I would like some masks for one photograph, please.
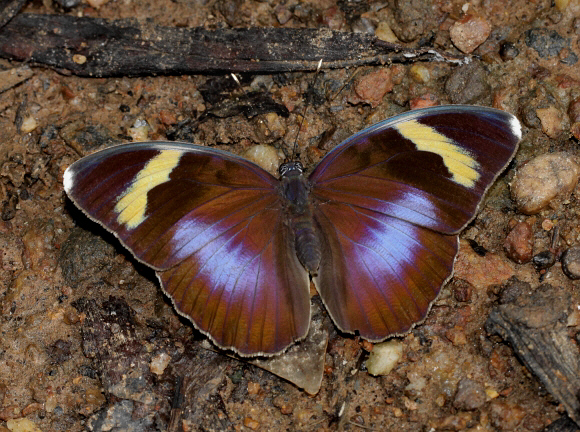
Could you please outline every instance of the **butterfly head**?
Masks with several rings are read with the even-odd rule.
[[[304,172],[304,168],[300,161],[293,161],[291,162],[286,162],[280,165],[278,170],[281,177],[286,177],[298,175],[302,174]]]

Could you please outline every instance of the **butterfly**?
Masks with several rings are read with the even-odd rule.
[[[155,270],[162,288],[177,310],[218,346],[245,356],[275,355],[306,336],[310,321],[310,282],[311,278],[332,320],[343,333],[356,333],[373,343],[405,333],[425,318],[442,285],[450,279],[458,249],[458,233],[473,219],[484,194],[514,156],[522,134],[518,120],[508,112],[477,106],[441,106],[407,112],[376,124],[356,134],[333,148],[307,176],[301,163],[296,160],[281,164],[278,179],[250,161],[226,152],[198,145],[163,141],[125,144],[108,148],[77,160],[64,172],[64,189],[72,201],[89,217],[111,231],[136,258]]]

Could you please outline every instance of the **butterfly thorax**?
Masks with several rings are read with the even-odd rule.
[[[291,228],[294,235],[294,243],[297,256],[303,267],[312,274],[316,274],[320,263],[321,255],[321,249],[319,240],[314,226],[310,201],[309,199],[310,189],[307,178],[303,174],[303,168],[300,162],[291,162],[282,164],[279,169],[281,177],[280,182],[280,192],[284,199]]]

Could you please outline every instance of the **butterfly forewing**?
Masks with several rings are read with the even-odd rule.
[[[485,191],[512,158],[521,134],[517,120],[510,113],[482,107],[460,106],[446,106],[408,112],[373,126],[353,136],[329,153],[315,169],[309,178],[313,186],[313,194],[320,200],[332,200],[360,205],[400,219],[445,233],[457,233],[472,219]]]
[[[449,106],[409,112],[380,123],[353,136],[329,153],[314,170],[310,177],[315,219],[323,239],[322,259],[315,284],[335,323],[346,332],[358,332],[365,338],[376,341],[394,334],[402,334],[424,318],[442,285],[451,275],[457,249],[457,233],[472,219],[485,192],[514,155],[521,134],[517,120],[509,113],[482,107]]]
[[[278,352],[307,334],[310,314],[307,272],[298,263],[291,238],[284,224],[282,204],[276,188],[277,180],[260,168],[245,160],[227,153],[192,145],[157,142],[113,147],[84,158],[72,165],[65,174],[65,188],[70,198],[92,218],[111,230],[137,258],[156,269],[163,286],[180,312],[191,319],[201,331],[209,335],[219,346],[232,349],[242,354],[270,354]]]

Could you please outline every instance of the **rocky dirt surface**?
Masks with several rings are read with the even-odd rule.
[[[192,121],[221,103],[234,103],[240,92],[228,76],[122,77],[103,79],[79,78],[34,65],[0,81],[0,431],[111,431],[374,430],[421,431],[436,430],[509,431],[576,430],[578,418],[580,231],[580,200],[578,195],[580,119],[580,0],[448,1],[433,0],[337,1],[170,0],[49,1],[28,3],[24,12],[148,20],[158,25],[211,28],[261,26],[314,27],[370,32],[387,40],[474,56],[465,66],[434,62],[321,71],[302,127],[300,121],[313,73],[243,77],[244,88],[267,93],[290,112],[288,118],[272,112],[249,119],[242,115],[209,118],[198,125]],[[159,287],[153,271],[138,263],[113,237],[80,213],[63,194],[63,170],[79,157],[113,144],[134,140],[179,139],[250,155],[260,143],[277,149],[269,157],[274,169],[297,136],[301,159],[311,169],[335,144],[364,127],[407,109],[446,103],[490,105],[516,114],[523,124],[523,139],[514,161],[489,192],[477,218],[464,230],[454,278],[445,286],[424,323],[396,342],[398,355],[389,374],[375,377],[366,371],[366,361],[374,345],[340,333],[324,318],[329,337],[320,391],[315,396],[260,368],[202,347],[203,336],[177,315]],[[0,59],[1,74],[24,65]]]

